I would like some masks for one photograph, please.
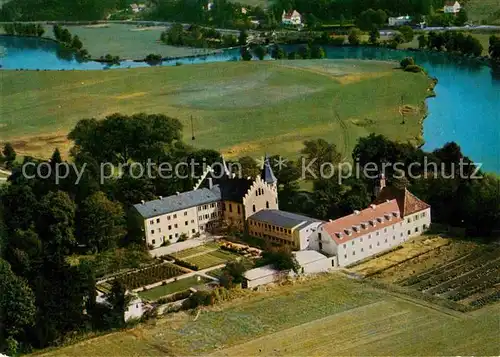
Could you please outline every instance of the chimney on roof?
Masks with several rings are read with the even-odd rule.
[[[159,200],[162,200],[164,198],[161,196],[159,196]]]
[[[370,208],[375,209],[376,207],[376,205],[375,204],[371,204],[370,207]]]
[[[210,178],[208,178],[209,189],[212,189],[213,187],[213,180],[210,176]]]
[[[386,187],[386,181],[385,176],[382,172],[379,176],[379,181],[376,185],[374,191],[375,196],[378,196],[381,191]]]
[[[144,206],[145,202],[144,200],[143,200],[141,200],[141,204],[143,204]]]
[[[361,214],[360,213],[360,211],[358,210],[354,210],[354,214],[357,215]]]
[[[180,192],[176,192],[177,197],[179,194],[180,196]]]

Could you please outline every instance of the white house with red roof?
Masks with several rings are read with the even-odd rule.
[[[420,235],[430,227],[431,219],[430,206],[409,192],[406,188],[402,190],[391,187],[385,187],[385,179],[382,177],[379,192],[373,204],[361,211],[356,211],[350,215],[324,223],[318,228],[316,239],[311,240],[309,248],[336,257],[336,266],[346,266],[397,246],[411,238]]]
[[[459,2],[457,1],[447,1],[444,6],[444,10],[443,8],[444,13],[456,14],[460,12],[461,8],[461,6]]]
[[[302,17],[300,13],[295,10],[289,11],[288,12],[284,10],[282,16],[282,24],[285,25],[301,25],[302,23]]]

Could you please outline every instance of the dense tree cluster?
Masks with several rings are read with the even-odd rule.
[[[68,29],[63,27],[56,23],[53,27],[53,32],[55,39],[65,46],[65,48],[69,49],[76,52],[81,56],[85,57],[89,57],[88,51],[83,48],[83,44],[77,35],[73,37]]]
[[[175,46],[186,46],[204,48],[211,48],[232,47],[238,45],[238,40],[234,35],[228,34],[223,35],[214,29],[206,29],[196,25],[192,25],[186,29],[180,24],[174,24],[170,29],[162,33],[160,38],[163,43]]]
[[[0,309],[0,351],[12,355],[63,342],[66,337],[76,332],[123,326],[123,309],[127,302],[123,286],[114,286],[110,294],[111,307],[95,304],[95,278],[110,268],[119,269],[122,265],[107,261],[127,247],[133,253],[120,257],[134,265],[139,257],[135,254],[145,249],[142,234],[133,220],[127,220],[127,214],[132,204],[190,189],[194,186],[193,178],[162,179],[158,174],[158,167],[151,166],[152,173],[143,177],[135,176],[130,163],[150,161],[175,164],[193,160],[198,163],[196,175],[201,175],[203,162],[210,164],[220,160],[220,154],[210,150],[196,150],[182,143],[181,138],[182,126],[178,120],[161,115],[138,114],[130,116],[115,114],[103,120],[87,119],[81,120],[68,136],[76,143],[71,151],[72,163],[81,175],[73,171],[64,177],[63,159],[57,149],[49,161],[41,161],[25,156],[23,164],[30,164],[22,174],[21,164],[15,162],[15,152],[10,144],[6,145],[1,156],[3,165],[9,165],[13,171],[8,184],[0,187]],[[122,166],[122,170],[102,170],[108,180],[102,180],[101,169],[107,162]],[[69,257],[74,254],[84,254],[77,264],[69,264]],[[56,172],[62,178],[56,182]],[[187,177],[190,172],[179,172]]]
[[[115,0],[21,0],[16,0],[4,3],[0,9],[0,20],[5,21],[28,21],[51,20],[101,20],[105,18],[109,10],[117,8],[119,1]]]
[[[483,46],[479,40],[471,35],[467,35],[462,32],[454,31],[439,32],[431,31],[427,35],[421,34],[418,39],[420,48],[426,48],[439,51],[446,50],[447,52],[460,53],[466,55],[480,56],[483,51]]]
[[[39,24],[34,24],[26,23],[28,24],[20,23],[10,23],[8,24],[4,24],[3,26],[5,33],[9,35],[28,36],[33,36],[42,37],[45,32],[43,25]]]
[[[489,39],[489,52],[490,56],[493,60],[498,61],[500,60],[500,36],[492,35],[491,35]]]

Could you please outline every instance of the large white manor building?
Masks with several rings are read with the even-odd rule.
[[[167,197],[134,205],[134,209],[140,218],[146,244],[151,249],[158,248],[167,242],[174,243],[182,237],[189,238],[212,230],[222,226],[231,227],[268,241],[274,244],[285,245],[296,251],[313,250],[327,256],[333,267],[346,266],[392,248],[426,231],[431,225],[431,207],[406,190],[386,186],[384,175],[380,180],[375,201],[367,208],[328,222],[289,212],[278,210],[278,183],[267,157],[261,172],[256,178],[235,178],[223,163],[224,171],[221,178],[214,179],[208,169],[193,190]]]

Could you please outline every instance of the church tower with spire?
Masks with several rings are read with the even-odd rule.
[[[265,157],[264,162],[261,173],[261,179],[266,183],[272,187],[277,190],[277,187],[278,183],[276,178],[273,172],[272,166],[271,166],[269,157],[266,153]]]

